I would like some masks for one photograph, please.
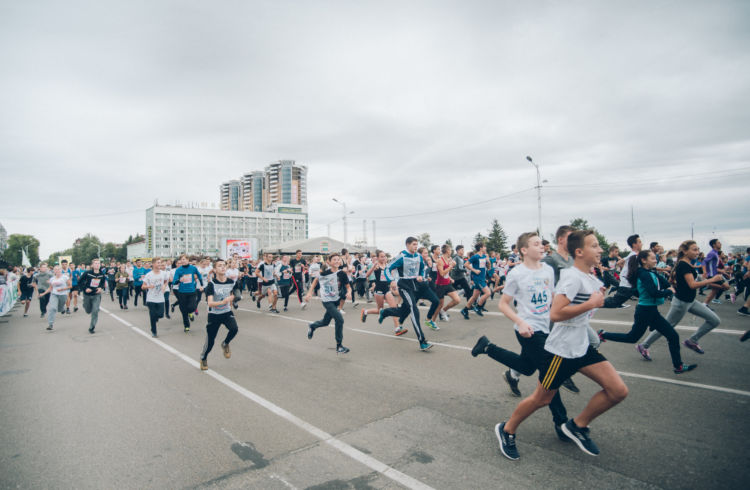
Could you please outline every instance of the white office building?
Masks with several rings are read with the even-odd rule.
[[[146,210],[146,250],[148,255],[155,257],[175,257],[182,253],[193,255],[219,256],[226,239],[256,240],[261,249],[267,245],[308,238],[308,219],[306,206],[290,205],[275,207],[275,212],[230,211],[226,210],[155,205]]]

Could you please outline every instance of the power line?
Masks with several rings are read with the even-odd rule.
[[[88,215],[72,216],[68,215],[53,217],[55,216],[44,216],[34,217],[30,216],[18,217],[3,217],[3,219],[10,220],[60,220],[83,219],[103,217],[122,215],[128,214],[143,213],[143,209],[138,210],[133,210],[99,214]]]

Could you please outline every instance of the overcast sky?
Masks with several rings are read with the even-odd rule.
[[[536,174],[526,155],[539,164],[543,178],[542,225],[545,236],[574,217],[582,217],[621,245],[630,231],[633,205],[636,233],[670,247],[689,237],[692,222],[701,245],[714,235],[728,244],[750,244],[750,110],[750,3],[745,1],[539,2],[469,1],[184,1],[30,1],[0,3],[0,168],[3,184],[0,220],[9,233],[31,233],[41,240],[41,257],[70,246],[74,239],[90,231],[105,241],[121,242],[145,228],[145,209],[154,202],[218,202],[218,184],[281,158],[309,166],[310,237],[326,234],[326,224],[340,219],[342,209],[332,198],[345,201],[350,211],[349,241],[362,236],[362,219],[368,219],[368,239],[372,242],[372,218],[377,218],[377,245],[390,251],[399,251],[407,235],[429,232],[433,239],[467,243],[497,217],[511,238],[537,226]],[[333,238],[343,238],[341,220],[331,226]]]

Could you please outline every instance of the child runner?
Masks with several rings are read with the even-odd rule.
[[[90,326],[88,330],[93,335],[98,319],[98,315],[101,302],[101,296],[104,290],[106,282],[106,272],[101,268],[100,259],[96,258],[92,260],[92,269],[84,272],[79,279],[79,288],[84,293],[83,302],[83,308],[86,313],[91,315]]]
[[[452,258],[451,247],[448,243],[441,246],[441,253],[440,257],[436,259],[438,273],[436,283],[437,294],[438,298],[444,301],[445,296],[448,296],[452,301],[446,305],[443,305],[440,311],[440,316],[443,321],[449,321],[448,311],[455,306],[459,304],[460,301],[458,293],[452,283],[451,274],[457,263]]]
[[[296,250],[294,258],[289,262],[293,270],[293,285],[296,291],[299,300],[301,304],[301,309],[305,309],[307,305],[303,298],[304,294],[305,277],[305,273],[307,269],[307,262],[302,256],[302,250]]]
[[[692,336],[684,341],[684,345],[701,354],[705,353],[697,342],[704,335],[720,324],[720,318],[702,302],[696,301],[696,290],[701,287],[724,280],[720,274],[702,281],[697,281],[697,272],[691,264],[692,260],[696,259],[700,252],[698,245],[692,240],[686,240],[679,246],[678,261],[673,269],[671,276],[675,291],[666,320],[675,328],[687,312],[704,319],[704,322]],[[643,343],[637,345],[637,350],[645,360],[652,360],[648,349],[650,345],[663,335],[657,330],[653,330]]]
[[[472,309],[478,316],[483,316],[482,309],[486,301],[490,295],[490,290],[486,283],[486,272],[489,262],[486,253],[486,245],[480,242],[475,245],[475,249],[476,253],[471,257],[465,267],[471,272],[471,277],[473,284],[473,292],[471,297],[461,312],[465,319],[469,319],[469,309]]]
[[[49,270],[47,262],[41,262],[39,271],[34,275],[33,284],[37,292],[41,314],[40,317],[43,319],[47,312],[47,307],[51,296],[42,294],[49,289],[49,281],[55,275]]]
[[[274,313],[278,313],[276,306],[278,297],[276,284],[275,283],[275,274],[274,267],[271,262],[272,258],[271,254],[266,253],[264,256],[264,261],[256,268],[256,274],[260,283],[259,286],[259,295],[256,304],[259,309],[261,301],[264,297],[268,296],[268,300],[271,304],[270,311]]]
[[[206,340],[200,358],[200,370],[208,370],[207,357],[213,346],[219,329],[223,324],[228,330],[227,335],[221,345],[225,358],[229,359],[231,355],[229,344],[238,332],[238,326],[230,306],[234,300],[233,293],[236,287],[235,282],[225,276],[226,262],[220,259],[215,262],[213,267],[214,277],[209,281],[205,291],[208,307],[208,322],[206,328]]]
[[[47,330],[53,330],[56,313],[59,311],[64,311],[65,303],[68,298],[68,290],[71,288],[69,276],[63,274],[60,266],[55,266],[53,270],[53,276],[49,281],[49,287],[45,292],[40,294],[40,296],[49,296],[49,301],[47,311],[48,325]]]
[[[480,354],[486,354],[492,359],[513,369],[519,373],[529,376],[544,365],[547,355],[544,346],[550,332],[550,308],[553,302],[554,274],[552,267],[541,261],[544,256],[544,248],[540,238],[535,231],[519,235],[516,246],[522,261],[508,273],[506,286],[499,303],[499,310],[514,323],[515,335],[521,347],[520,355],[491,343],[486,336],[480,337],[471,353],[475,357]],[[570,441],[562,431],[561,426],[567,422],[567,412],[557,391],[549,404],[557,436],[564,441]],[[518,387],[518,378],[512,376],[509,368],[504,375],[504,379],[510,387],[513,394],[520,397],[521,393]],[[516,303],[517,312],[512,308],[511,303]]]
[[[425,264],[421,255],[417,253],[418,241],[415,237],[408,237],[405,242],[406,250],[402,251],[385,269],[386,277],[391,284],[395,280],[392,274],[395,270],[398,274],[397,287],[402,300],[401,306],[384,309],[380,310],[378,322],[382,324],[383,319],[390,316],[406,317],[410,315],[421,351],[428,351],[432,346],[426,339],[420,325],[416,294],[417,284],[424,281]]]
[[[629,390],[612,365],[595,349],[589,344],[589,321],[596,309],[604,304],[603,284],[589,272],[599,262],[602,250],[592,230],[578,230],[568,236],[567,249],[574,257],[574,266],[561,271],[560,281],[557,285],[549,317],[555,324],[545,342],[546,358],[539,372],[539,382],[534,393],[519,404],[508,421],[497,424],[495,430],[503,454],[509,459],[516,460],[520,458],[516,446],[516,432],[520,424],[538,409],[549,404],[563,381],[578,371],[587,376],[601,386],[602,390],[594,395],[580,414],[562,425],[562,430],[585,454],[598,455],[600,451],[589,436],[589,425],[595,418],[625,399]]]
[[[376,260],[367,272],[368,276],[373,274],[375,278],[374,296],[377,308],[367,310],[364,307],[361,311],[361,322],[365,322],[368,314],[378,314],[384,306],[386,301],[391,308],[397,307],[398,303],[391,292],[389,282],[386,277],[385,272],[387,265],[387,255],[381,250],[376,250]],[[398,336],[402,335],[409,330],[398,323],[397,317],[393,316],[394,328],[394,334]]]
[[[119,271],[115,274],[116,290],[117,295],[120,308],[127,310],[127,303],[129,295],[129,275],[124,264],[119,266]]]
[[[598,331],[600,339],[629,343],[636,343],[649,327],[659,332],[667,338],[675,374],[680,374],[694,369],[698,366],[694,364],[689,365],[682,362],[680,352],[679,336],[672,325],[659,313],[658,306],[664,303],[665,298],[674,293],[674,289],[668,285],[667,281],[658,275],[655,270],[656,264],[656,257],[651,249],[641,250],[638,255],[633,257],[628,265],[628,282],[636,285],[639,297],[634,316],[634,323],[629,333],[612,333],[602,330]]]
[[[152,260],[152,270],[146,274],[143,278],[141,289],[146,291],[146,305],[149,311],[149,315],[152,337],[157,338],[157,323],[160,318],[164,317],[166,300],[164,292],[168,290],[168,286],[169,274],[162,269],[162,261],[159,257]]]
[[[34,289],[33,286],[33,276],[34,268],[30,267],[25,270],[18,283],[18,287],[19,301],[24,304],[24,310],[23,317],[28,317],[28,312],[33,294]]]
[[[190,322],[194,320],[194,311],[196,308],[196,289],[203,291],[203,283],[200,274],[195,266],[189,263],[187,256],[184,254],[179,257],[181,265],[176,269],[174,277],[174,283],[178,284],[177,297],[183,321],[184,331],[187,333],[190,329]],[[196,287],[198,282],[200,282],[200,287]]]
[[[143,280],[142,282],[142,277],[146,275],[147,271],[143,266],[142,260],[138,259],[135,263],[132,273],[134,293],[134,306],[137,307],[139,297],[142,297],[142,303],[145,307],[146,297],[146,292],[142,288]]]
[[[317,328],[328,326],[333,319],[335,323],[335,330],[336,352],[343,354],[348,353],[349,349],[342,345],[344,320],[338,308],[340,297],[340,290],[341,284],[345,284],[346,291],[344,299],[350,299],[352,295],[352,290],[345,272],[338,269],[341,265],[341,255],[334,253],[328,257],[328,268],[320,273],[319,277],[314,279],[310,289],[305,297],[305,301],[309,302],[312,291],[317,282],[320,284],[320,296],[325,312],[324,318],[308,325],[308,339],[312,339],[314,332]]]

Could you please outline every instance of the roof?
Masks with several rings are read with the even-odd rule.
[[[279,244],[272,245],[262,248],[263,253],[293,254],[297,250],[301,250],[303,254],[326,254],[334,252],[340,252],[343,247],[354,253],[374,251],[376,247],[362,247],[355,245],[342,242],[326,236],[290,241]]]

